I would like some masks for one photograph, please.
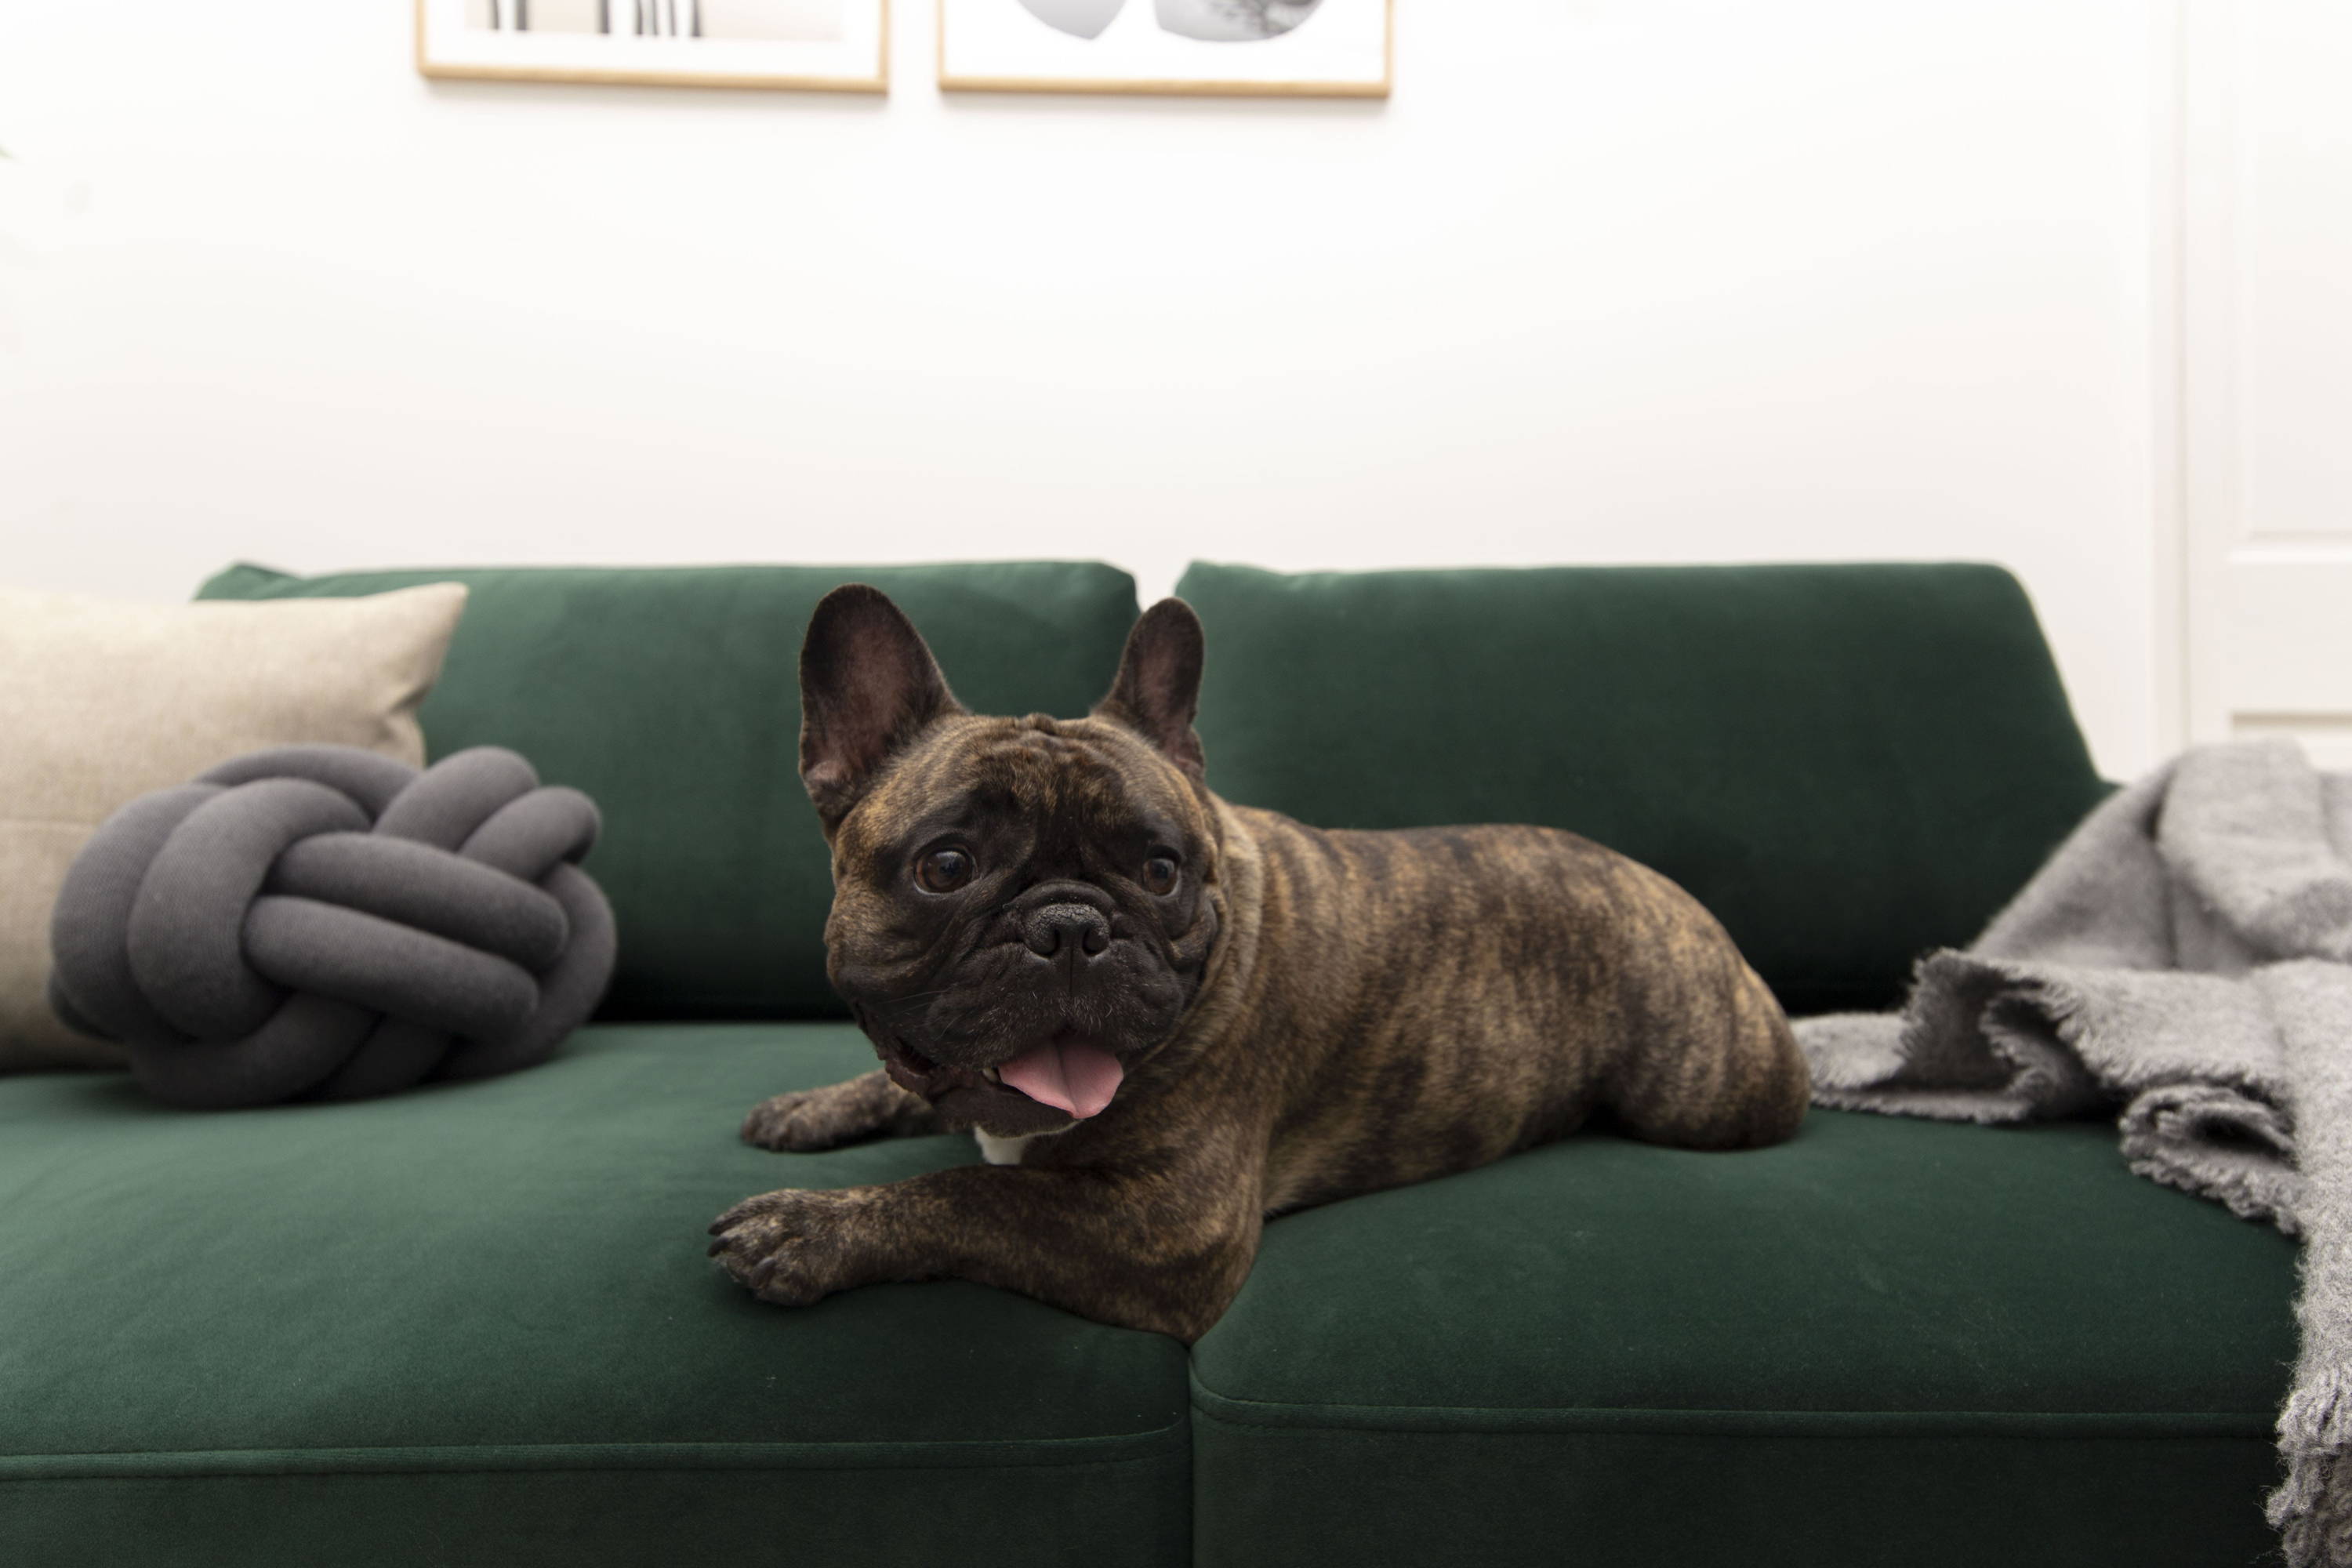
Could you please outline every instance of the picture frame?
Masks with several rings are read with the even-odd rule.
[[[936,0],[938,85],[949,91],[1384,99],[1391,95],[1394,77],[1394,0]]]
[[[432,79],[880,93],[887,92],[891,0],[415,0],[415,66],[420,74]]]

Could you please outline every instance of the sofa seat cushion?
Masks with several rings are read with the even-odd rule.
[[[883,1181],[977,1157],[970,1139],[900,1140],[814,1157],[764,1153],[736,1140],[741,1114],[766,1094],[836,1080],[872,1066],[871,1048],[845,1025],[593,1026],[533,1073],[360,1103],[187,1114],[145,1102],[125,1080],[49,1077],[0,1080],[0,1556],[12,1568],[151,1562],[174,1564],[823,1564],[845,1562],[1178,1563],[1186,1561],[1190,1496],[1183,1347],[1165,1338],[1101,1326],[1013,1295],[960,1282],[867,1288],[795,1311],[759,1304],[706,1259],[706,1223],[741,1196],[774,1187]]]
[[[1227,798],[1340,829],[1520,821],[1571,829],[1655,868],[1705,902],[1792,1013],[1893,1007],[1918,954],[1936,946],[1966,944],[2104,793],[2026,595],[1997,566],[1915,563],[1280,574],[1195,563],[1178,586],[1205,621],[1208,650],[1199,722],[1211,784]]]
[[[431,757],[488,743],[521,752],[547,782],[581,788],[598,802],[604,827],[588,867],[613,902],[622,943],[607,1011],[634,1018],[835,1016],[844,1011],[825,978],[822,931],[832,895],[829,854],[797,773],[799,648],[812,612],[824,594],[845,582],[868,582],[894,596],[927,637],[958,696],[981,712],[1081,714],[1107,690],[1137,608],[1132,580],[1118,569],[1090,563],[978,563],[932,565],[630,568],[482,568],[357,572],[301,578],[244,564],[216,574],[199,590],[205,599],[335,598],[444,580],[466,584],[471,595],[438,683],[419,714]]]
[[[1708,1155],[1586,1135],[1459,1176],[1277,1219],[1240,1299],[1193,1355],[1199,1561],[1210,1563],[1787,1563],[2221,1564],[2255,1562],[2271,1545],[2260,1502],[2277,1476],[2271,1430],[2294,1355],[2294,1247],[2273,1231],[2128,1173],[2105,1124],[1988,1129],[1815,1111],[1795,1142],[1762,1152]]]

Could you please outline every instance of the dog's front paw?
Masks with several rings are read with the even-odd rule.
[[[736,1280],[765,1301],[782,1305],[807,1305],[838,1290],[866,1282],[872,1277],[857,1242],[856,1218],[864,1200],[855,1192],[782,1190],[748,1198],[722,1215],[708,1228],[716,1238],[708,1250]]]
[[[830,1089],[782,1093],[761,1103],[747,1115],[740,1130],[742,1140],[762,1149],[787,1152],[820,1152],[873,1133],[871,1119],[860,1113],[860,1109],[841,1104],[842,1097]]]
[[[778,1095],[756,1106],[743,1121],[740,1134],[745,1142],[768,1150],[803,1152],[824,1151],[879,1134],[903,1134],[932,1130],[933,1115],[929,1105],[893,1084],[884,1072],[877,1070],[844,1083]]]

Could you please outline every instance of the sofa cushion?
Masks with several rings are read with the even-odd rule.
[[[641,1017],[829,1016],[843,1011],[824,978],[822,930],[831,896],[830,866],[814,814],[797,780],[798,647],[817,599],[842,582],[867,581],[893,595],[927,636],[959,696],[981,711],[1081,713],[1107,689],[1137,607],[1131,578],[1095,563],[1015,563],[929,566],[607,569],[530,568],[352,573],[301,579],[252,566],[235,566],[203,584],[203,598],[336,597],[445,579],[468,584],[472,600],[422,720],[432,757],[483,743],[520,751],[548,781],[582,788],[599,803],[605,826],[589,867],[614,903],[622,947],[607,1011]]]
[[[1993,566],[1929,564],[1496,570],[1288,575],[1196,563],[1179,584],[1208,628],[1207,668],[1199,722],[1212,784],[1228,798],[1338,828],[1518,820],[1574,829],[1661,869],[1707,904],[1792,1012],[1890,1006],[1925,949],[1967,942],[2103,793],[2028,601],[2013,577]]]
[[[0,1071],[43,1067],[121,1067],[122,1047],[68,1029],[48,1005],[51,911],[76,858],[101,823],[142,794],[176,785],[239,753],[288,743],[323,742],[358,746],[412,764],[423,759],[416,709],[434,680],[464,607],[464,591],[444,584],[341,604],[166,605],[0,588]]]
[[[0,1562],[17,1568],[154,1562],[174,1564],[815,1564],[845,1562],[1183,1563],[1190,1494],[1183,1347],[1165,1338],[1094,1324],[1017,1296],[959,1282],[867,1288],[798,1311],[761,1305],[705,1258],[708,1220],[744,1195],[774,1187],[887,1180],[977,1156],[969,1139],[902,1140],[815,1157],[768,1154],[736,1141],[740,1116],[762,1096],[870,1068],[871,1048],[846,1025],[594,1026],[533,1073],[369,1102],[186,1114],[147,1103],[122,1079],[37,1078],[0,1087]]]
[[[2278,1475],[2271,1429],[2294,1352],[2293,1246],[2274,1231],[2129,1173],[2107,1124],[1990,1129],[1817,1111],[1790,1144],[1726,1156],[1584,1135],[1463,1175],[1277,1219],[1237,1303],[1195,1349],[1196,1542],[1202,1563],[1402,1564],[1435,1562],[1822,1564],[2210,1564],[2255,1562],[2272,1544],[2260,1503]]]

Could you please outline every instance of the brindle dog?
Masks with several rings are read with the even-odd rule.
[[[866,1282],[957,1277],[1013,1289],[1107,1322],[1196,1339],[1219,1319],[1248,1275],[1265,1220],[1289,1210],[1475,1167],[1568,1133],[1598,1111],[1632,1136],[1696,1149],[1749,1148],[1790,1137],[1807,1106],[1807,1071],[1778,1005],[1710,914],[1665,878],[1571,833],[1522,826],[1336,833],[1224,802],[1208,789],[1193,721],[1203,648],[1200,622],[1181,600],[1161,601],[1134,626],[1111,692],[1087,720],[976,717],[959,706],[913,625],[878,591],[849,585],[819,605],[803,647],[801,770],[832,846],[836,896],[826,930],[830,973],[884,1064],[849,1083],[777,1096],[751,1112],[741,1134],[766,1149],[815,1151],[868,1137],[975,1129],[988,1163],[846,1191],[782,1190],[745,1200],[714,1223],[712,1255],[765,1301],[800,1305]]]

